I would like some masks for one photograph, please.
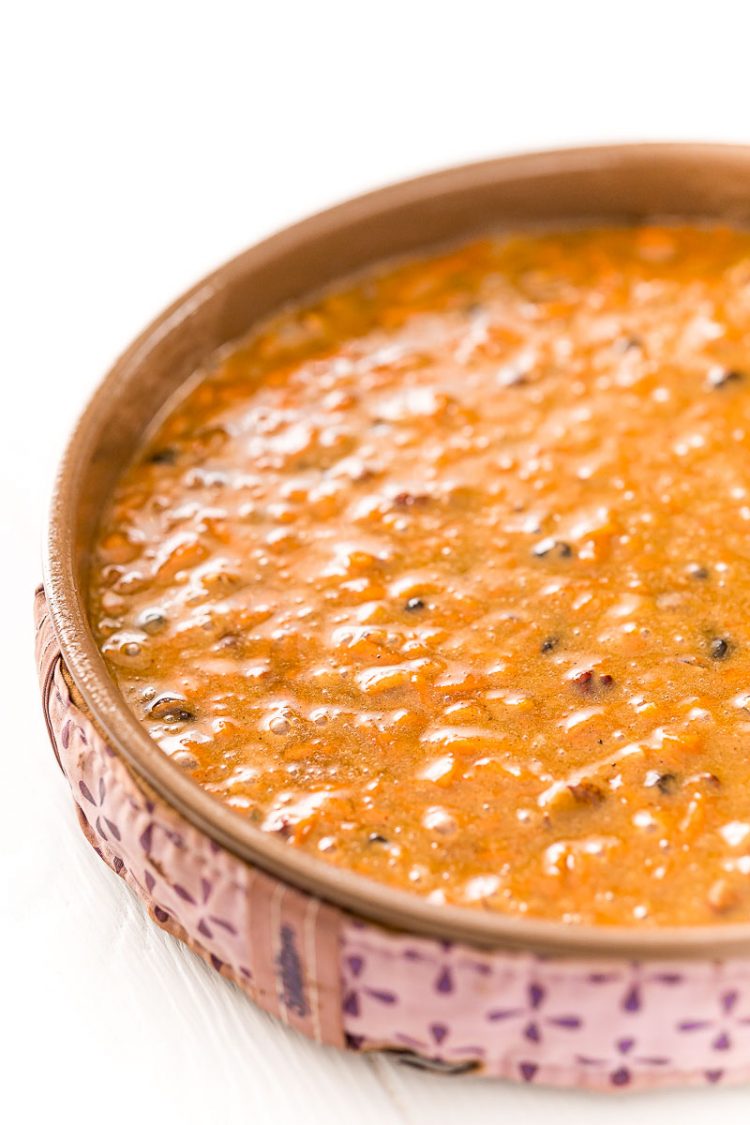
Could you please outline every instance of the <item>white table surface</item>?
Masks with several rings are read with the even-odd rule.
[[[747,8],[739,4],[491,4],[351,3],[267,4],[28,2],[7,8],[0,29],[0,151],[5,157],[0,178],[0,515],[4,596],[0,675],[6,692],[0,856],[3,903],[0,930],[0,1116],[5,1122],[90,1121],[369,1123],[598,1122],[704,1122],[713,1114],[729,1125],[748,1120],[750,1090],[711,1089],[618,1099],[419,1074],[388,1061],[323,1050],[286,1031],[150,922],[127,888],[101,864],[80,835],[41,720],[32,657],[31,594],[40,573],[39,544],[52,471],[73,418],[112,359],[158,310],[208,269],[283,223],[368,187],[445,164],[518,149],[605,139],[705,139],[750,141]]]

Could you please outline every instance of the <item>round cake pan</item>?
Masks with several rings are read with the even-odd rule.
[[[87,565],[101,507],[153,418],[173,393],[216,351],[281,306],[378,261],[486,231],[571,223],[627,223],[668,216],[742,224],[750,221],[750,147],[660,144],[583,148],[508,157],[440,172],[370,193],[299,223],[239,255],[189,291],[148,327],[114,366],[91,400],[68,445],[55,486],[42,587],[36,594],[37,647],[43,703],[53,747],[71,788],[82,830],[98,853],[141,897],[156,922],[186,943],[276,1017],[320,1041],[359,1050],[385,1049],[420,1067],[501,1076],[524,1082],[619,1090],[679,1084],[725,1083],[750,1080],[750,924],[652,929],[569,925],[439,905],[329,865],[268,835],[203,791],[157,747],[126,706],[97,649],[86,611]]]

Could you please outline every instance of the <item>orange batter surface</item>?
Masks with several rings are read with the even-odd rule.
[[[750,233],[669,226],[498,237],[385,269],[282,315],[221,356],[166,416],[118,485],[102,524],[91,576],[91,614],[103,653],[126,699],[161,748],[211,794],[271,833],[330,862],[431,898],[511,914],[636,926],[750,920]]]

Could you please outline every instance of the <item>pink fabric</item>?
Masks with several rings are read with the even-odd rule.
[[[104,861],[137,892],[158,924],[186,942],[220,972],[236,981],[256,1002],[289,1025],[318,1040],[362,1050],[387,1049],[426,1067],[495,1075],[520,1081],[618,1091],[669,1085],[750,1081],[750,961],[650,963],[544,958],[501,950],[482,952],[462,945],[409,937],[360,920],[257,871],[195,829],[144,784],[120,761],[70,695],[42,591],[36,596],[37,652],[45,711],[52,742],[71,789],[84,833]]]
[[[523,953],[499,952],[481,953],[464,946],[406,937],[350,922],[344,929],[344,1024],[351,1041],[361,1049],[389,1047],[439,1060],[445,1065],[528,1082],[613,1090],[685,1084],[750,1080],[750,962],[667,962],[639,963],[546,959]]]

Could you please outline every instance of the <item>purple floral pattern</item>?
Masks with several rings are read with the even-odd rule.
[[[344,928],[344,1023],[348,1038],[360,1049],[409,1050],[434,1062],[438,1068],[463,1070],[472,1062],[476,1071],[529,1083],[595,1088],[614,1092],[656,1086],[750,1081],[750,965],[747,961],[666,963],[588,962],[509,952],[480,953],[463,946],[405,937],[353,923]]]

